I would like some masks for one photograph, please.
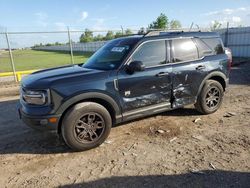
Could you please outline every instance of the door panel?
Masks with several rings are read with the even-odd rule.
[[[125,112],[152,105],[163,103],[163,102],[168,103],[170,102],[171,94],[171,72],[172,68],[168,65],[164,66],[153,68],[146,68],[146,70],[141,72],[137,72],[132,75],[127,74],[125,71],[121,71],[118,76],[118,82],[119,92],[121,99],[121,101],[123,112]],[[165,74],[158,74],[163,72]]]
[[[132,74],[126,73],[126,65],[118,74],[118,84],[122,107],[123,112],[126,112],[153,105],[156,105],[164,103],[169,104],[171,97],[171,83],[172,85],[171,76],[172,68],[170,64],[166,64],[170,57],[169,58],[170,49],[165,47],[169,44],[164,40],[160,40],[156,41],[148,41],[140,45],[135,51],[130,58],[130,62],[135,61],[141,61],[146,67],[144,71],[136,72]]]

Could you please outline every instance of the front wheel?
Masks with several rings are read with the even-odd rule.
[[[101,105],[97,103],[91,102],[85,102],[77,104],[73,107],[66,113],[62,122],[62,135],[64,140],[69,147],[76,151],[81,151],[93,148],[98,146],[105,141],[109,134],[112,126],[112,120],[110,115],[106,108]]]
[[[222,86],[218,81],[212,80],[207,80],[204,85],[198,97],[197,101],[195,105],[196,109],[203,114],[208,114],[213,113],[218,110],[221,105],[223,99],[224,91],[223,87]]]

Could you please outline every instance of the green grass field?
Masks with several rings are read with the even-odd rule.
[[[50,52],[46,51],[24,50],[15,50],[17,51],[13,51],[13,57],[15,65],[16,71],[28,70],[37,69],[42,69],[59,66],[70,64],[71,64],[71,57],[69,53],[65,52]],[[7,72],[12,71],[10,60],[8,52],[1,52],[0,55],[0,72]],[[83,53],[78,52],[77,54],[75,51],[74,56],[74,63],[77,64],[85,62],[92,54],[92,53]]]

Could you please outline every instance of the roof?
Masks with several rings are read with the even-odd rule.
[[[152,39],[160,39],[177,38],[188,37],[201,38],[220,37],[220,36],[218,33],[214,32],[186,32],[180,31],[176,32],[156,31],[151,31],[144,35],[137,35],[127,36],[111,40],[115,42],[117,42],[129,44],[134,44],[140,41],[146,41]]]

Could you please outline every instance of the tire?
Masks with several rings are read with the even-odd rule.
[[[222,86],[218,81],[212,80],[207,80],[204,85],[198,97],[195,107],[200,113],[205,114],[209,114],[213,113],[218,110],[221,105],[223,100],[224,90]]]
[[[76,151],[82,151],[94,148],[98,146],[103,143],[108,136],[110,132],[112,125],[112,120],[110,115],[106,108],[101,105],[97,103],[91,102],[84,102],[75,105],[66,113],[63,119],[62,124],[62,135],[65,142],[70,148]]]

